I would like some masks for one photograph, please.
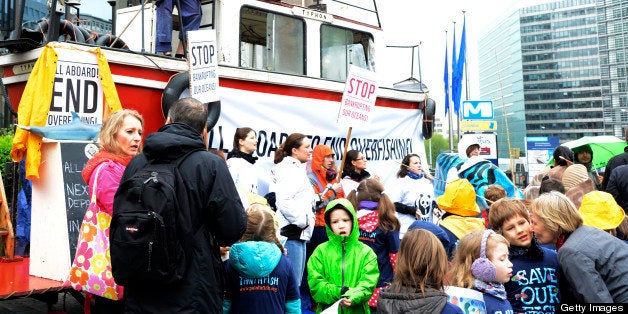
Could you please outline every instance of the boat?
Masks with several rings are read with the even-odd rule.
[[[383,62],[378,63],[378,53],[386,48],[375,1],[360,1],[361,6],[335,0],[308,1],[296,0],[216,0],[202,1],[203,17],[201,29],[214,29],[216,33],[221,116],[210,135],[210,146],[228,151],[235,127],[248,125],[259,131],[259,144],[258,154],[266,166],[272,165],[272,154],[283,137],[292,132],[300,132],[312,136],[313,144],[322,143],[332,146],[340,160],[347,137],[347,129],[336,124],[337,111],[345,89],[345,82],[351,65],[376,72],[383,67]],[[152,53],[154,44],[154,26],[148,27],[136,16],[143,8],[146,24],[153,25],[154,7],[148,4],[117,10],[116,27],[120,39],[127,44],[129,49],[102,47],[107,60],[123,107],[137,110],[146,118],[145,135],[155,131],[165,122],[164,112],[169,105],[161,102],[165,91],[183,92],[186,81],[170,82],[174,75],[188,71],[188,65],[186,61]],[[431,136],[434,104],[424,89],[394,88],[393,83],[380,80],[373,121],[367,126],[353,129],[349,149],[362,150],[371,161],[370,166],[384,179],[388,178],[406,153],[414,152],[425,156],[422,140]],[[40,47],[0,56],[2,82],[7,90],[11,106],[16,111],[31,69],[44,48]],[[74,45],[90,47],[89,42],[70,42]]]
[[[333,148],[339,165],[347,149],[360,150],[369,161],[369,172],[378,175],[384,183],[394,178],[404,155],[417,152],[426,161],[423,140],[431,137],[435,104],[424,85],[419,82],[420,88],[394,88],[394,79],[387,80],[381,73],[386,64],[382,53],[386,48],[375,0],[354,1],[362,5],[335,0],[202,0],[203,18],[201,30],[214,30],[217,44],[218,101],[209,103],[210,113],[208,147],[229,151],[236,127],[248,126],[256,130],[258,137],[257,166],[266,171],[272,167],[275,150],[290,133],[299,132],[310,136],[313,145],[326,144]],[[49,45],[65,47],[65,61],[81,62],[85,50],[99,48],[105,57],[122,107],[137,110],[145,119],[145,135],[155,132],[164,124],[167,111],[173,100],[189,94],[189,65],[188,61],[154,53],[154,6],[148,4],[117,9],[115,37],[107,36],[107,41],[88,39],[78,25],[52,14],[49,18],[48,36],[33,37],[23,31],[0,44],[11,52],[0,56],[1,81],[11,108],[16,112],[36,62]],[[374,106],[369,114],[369,123],[347,126],[338,122],[339,108],[347,87],[346,81],[353,66],[373,72],[378,81]],[[92,105],[84,95],[80,96],[77,86],[61,82],[53,88],[64,97],[58,106],[67,111],[86,111]],[[80,225],[81,213],[77,211],[71,221],[59,225],[67,230]],[[65,266],[47,278],[64,278]],[[268,181],[259,183],[259,191],[263,196],[268,188]],[[71,80],[77,73],[65,74],[54,78]],[[68,264],[69,248],[58,264]],[[61,119],[48,119],[48,124],[61,123]],[[102,96],[93,101],[102,107]],[[78,175],[76,184],[84,184]],[[59,31],[62,36],[50,36]],[[38,256],[47,256],[42,250]],[[31,255],[31,273],[34,265]],[[38,188],[34,182],[34,195]],[[90,73],[79,73],[89,77]]]

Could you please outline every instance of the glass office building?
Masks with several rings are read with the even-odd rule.
[[[480,99],[488,99],[493,101],[494,113],[494,119],[497,123],[498,158],[509,158],[509,149],[519,148],[521,152],[525,152],[526,120],[524,106],[524,84],[522,68],[521,37],[520,31],[519,12],[516,12],[495,24],[488,33],[481,37],[478,46]]]
[[[493,99],[496,119],[499,124],[499,157],[508,158],[507,130],[510,134],[511,147],[516,147],[524,151],[524,136],[558,136],[562,142],[586,136],[610,134],[623,137],[623,131],[628,122],[626,62],[626,47],[628,28],[628,0],[565,0],[522,8],[495,24],[481,37],[479,48],[480,88],[481,99]],[[508,121],[509,131],[500,119],[501,115]]]
[[[603,104],[604,129],[607,134],[622,137],[626,136],[624,130],[628,124],[628,77],[627,73],[628,65],[628,0],[597,0],[597,21],[599,33],[599,53],[602,89],[601,93]]]

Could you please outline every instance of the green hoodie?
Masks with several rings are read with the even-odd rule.
[[[319,313],[326,308],[343,297],[350,299],[353,305],[349,308],[341,307],[341,313],[370,313],[368,302],[377,284],[379,277],[377,258],[372,249],[358,240],[359,228],[355,211],[350,201],[343,198],[332,201],[327,205],[325,213],[325,220],[328,221],[331,210],[339,207],[345,209],[353,219],[353,227],[349,236],[341,236],[333,232],[327,223],[326,230],[329,240],[323,243],[316,248],[307,263],[308,279],[312,297],[318,304],[317,312]],[[341,295],[341,290],[344,285],[350,289]]]

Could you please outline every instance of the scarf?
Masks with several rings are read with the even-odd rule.
[[[243,152],[239,150],[235,151],[231,151],[227,153],[227,159],[234,158],[241,158],[245,160],[251,164],[255,164],[256,160],[257,162],[258,157],[254,157],[252,153],[248,154]]]
[[[364,170],[363,170],[359,173],[353,170],[347,170],[342,173],[343,178],[348,177],[353,180],[357,182],[363,181],[362,180],[370,177],[370,173],[368,171]]]
[[[506,293],[504,285],[502,283],[490,282],[490,283],[482,281],[478,279],[474,279],[474,288],[480,292],[489,294],[501,299],[504,300],[506,299]]]
[[[557,251],[563,246],[568,236],[567,234],[562,234],[560,235],[559,235],[555,246]]]
[[[417,174],[411,171],[408,171],[406,175],[412,179],[416,180],[420,179],[424,177],[423,173],[419,174]]]
[[[531,244],[529,247],[522,247],[511,245],[509,249],[509,256],[511,260],[516,257],[519,257],[523,259],[530,260],[537,260],[543,258],[543,251],[540,246],[536,238],[533,236]]]
[[[89,159],[81,173],[82,177],[87,184],[89,184],[91,176],[96,167],[103,162],[112,161],[119,163],[126,166],[134,156],[125,156],[109,152],[104,149],[102,149],[97,153],[90,159]]]

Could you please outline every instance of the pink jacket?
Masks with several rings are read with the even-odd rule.
[[[115,194],[120,183],[121,178],[124,172],[125,166],[119,163],[112,161],[106,161],[97,166],[95,171],[93,171],[90,178],[89,187],[90,199],[92,193],[95,176],[98,172],[98,178],[96,190],[97,203],[101,210],[110,214],[112,214],[112,208]]]

